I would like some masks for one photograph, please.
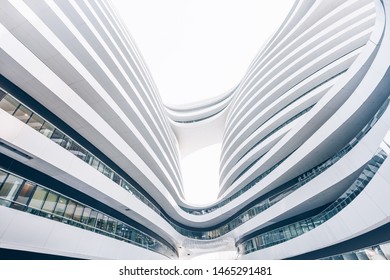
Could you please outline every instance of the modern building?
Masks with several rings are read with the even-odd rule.
[[[298,0],[282,24],[255,58],[237,87],[221,96],[194,106],[168,108],[163,105],[150,73],[126,28],[108,0],[81,1],[32,1],[0,0],[0,257],[7,259],[19,258],[134,259],[189,259],[217,253],[220,258],[253,259],[347,259],[390,258],[390,174],[390,110],[388,106],[390,93],[390,0]],[[180,168],[180,157],[217,141],[222,141],[220,165],[220,193],[217,201],[206,207],[196,207],[185,202]]]

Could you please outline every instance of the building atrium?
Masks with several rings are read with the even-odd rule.
[[[390,259],[390,142],[390,0],[296,0],[286,18],[255,57],[237,86],[222,95],[192,106],[170,107],[164,105],[151,73],[127,28],[109,0],[0,0],[0,255],[2,259],[118,259],[151,260],[212,258],[245,260],[276,259]],[[219,164],[219,193],[216,201],[204,206],[193,205],[185,199],[181,163],[182,157],[216,142],[222,143]]]

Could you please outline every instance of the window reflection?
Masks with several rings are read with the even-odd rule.
[[[368,184],[374,176],[376,172],[371,172],[373,166],[377,166],[377,171],[387,157],[388,155],[385,151],[380,148],[372,158],[366,165],[359,176],[354,182],[343,194],[324,210],[320,213],[310,218],[266,232],[245,241],[238,246],[240,252],[245,254],[281,243],[310,231],[333,217],[343,209],[356,197],[357,197]],[[256,240],[265,240],[261,244]]]
[[[73,220],[78,221],[82,220],[81,219],[82,214],[84,210],[84,207],[82,205],[78,204],[76,207],[73,217]]]
[[[2,186],[2,185],[5,180],[7,176],[7,173],[4,172],[0,170],[0,190]]]
[[[361,249],[356,250],[351,252],[344,253],[339,255],[323,258],[321,259],[324,260],[390,260],[390,243],[387,241],[388,242]]]
[[[49,215],[53,212],[56,205],[58,199],[58,195],[52,192],[49,192],[49,193],[47,196],[43,206],[42,209],[44,212],[42,212],[42,215],[45,216],[51,216]],[[45,211],[47,213],[44,213]]]
[[[92,210],[90,208],[86,207],[84,210],[81,220],[81,221],[83,224],[87,224]]]
[[[6,95],[0,102],[0,108],[7,112],[8,113],[12,115],[13,115],[19,105],[19,102],[18,102],[14,99],[8,95]]]
[[[32,114],[32,111],[25,107],[26,106],[20,105],[14,114],[14,116],[23,122],[26,123],[28,122]]]
[[[20,209],[24,209],[24,208],[31,196],[34,190],[35,186],[33,183],[29,182],[25,182],[21,188],[20,189],[17,197],[15,201],[18,203],[14,203],[13,208]]]
[[[5,200],[2,200],[2,205],[9,206],[11,201],[13,200],[23,181],[23,180],[12,175],[9,175],[3,185],[0,191],[0,198],[2,198]]]
[[[45,136],[49,138],[51,137],[54,131],[54,126],[49,123],[45,121],[42,126],[39,132]]]
[[[69,201],[67,206],[66,209],[65,214],[64,216],[69,219],[72,219],[73,218],[73,214],[76,208],[76,203],[72,201]]]
[[[34,129],[34,130],[39,131],[40,131],[44,123],[44,120],[39,116],[35,114],[33,114],[28,121],[27,124],[28,125]]]
[[[0,90],[0,108],[4,110],[25,122],[30,126],[60,145],[90,165],[135,196],[138,199],[144,203],[165,219],[179,232],[189,237],[211,239],[216,238],[232,230],[270,207],[320,174],[336,162],[357,144],[383,114],[389,103],[388,98],[375,115],[361,131],[340,151],[326,162],[315,167],[311,170],[306,172],[299,177],[291,181],[291,185],[283,191],[258,203],[243,213],[233,219],[229,224],[208,232],[196,232],[185,229],[173,223],[151,202],[142,194],[129,183],[121,177],[110,168],[72,139],[26,107],[10,95]],[[287,156],[247,185],[242,189],[228,198],[211,207],[197,210],[182,208],[185,211],[194,215],[202,215],[213,211],[227,204],[248,190],[269,174],[283,162],[289,156]],[[300,231],[309,230],[322,221],[315,220],[305,226],[299,228]],[[71,219],[75,209],[75,205],[70,204],[65,214],[67,218]],[[10,204],[5,200],[1,200],[0,203],[5,204]],[[374,165],[369,171],[376,172]],[[78,213],[76,219],[80,221],[81,217]],[[309,107],[300,113],[304,113],[312,107]],[[34,213],[34,207],[27,210]],[[364,177],[362,177],[362,184],[366,183]],[[104,220],[98,226],[104,226]],[[322,219],[327,219],[328,213]],[[37,200],[32,203],[38,203]],[[91,220],[93,223],[94,216]],[[352,195],[349,199],[353,199]]]
[[[68,199],[62,196],[60,196],[58,200],[57,204],[54,211],[55,217],[53,218],[59,221],[60,221],[65,211],[68,201]]]
[[[46,198],[48,191],[38,186],[36,189],[34,194],[28,206],[30,207],[30,212],[35,212],[35,209],[40,210]]]
[[[53,141],[96,169],[103,174],[133,194],[139,199],[149,206],[159,214],[162,215],[155,206],[145,197],[129,183],[122,178],[100,160],[94,156],[87,150],[61,131],[22,104],[11,95],[0,89],[1,96],[0,103],[0,108],[17,118]]]
[[[99,214],[94,210],[92,210],[88,220],[88,225],[94,227],[95,227],[97,218],[97,214]]]

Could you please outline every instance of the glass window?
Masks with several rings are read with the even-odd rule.
[[[3,184],[3,186],[0,191],[0,198],[3,198],[9,200],[13,200],[20,186],[22,185],[23,181],[22,179],[17,177],[13,175],[9,175],[7,179]]]
[[[33,114],[27,123],[27,124],[35,130],[38,131],[40,131],[43,125],[44,121],[41,117],[35,114]]]
[[[84,207],[82,205],[78,204],[75,211],[73,216],[73,220],[80,221],[81,219],[82,213],[83,215]]]
[[[103,230],[106,230],[107,227],[108,217],[109,216],[99,213],[98,214],[96,227]]]
[[[39,132],[45,136],[49,138],[51,138],[52,135],[55,129],[54,126],[49,123],[45,121],[42,126]]]
[[[103,222],[103,214],[99,213],[98,212],[97,217],[96,228],[100,228],[98,229],[102,228]]]
[[[144,235],[140,232],[137,230],[134,240],[136,242],[143,245],[144,243]]]
[[[125,226],[123,222],[120,221],[119,220],[117,225],[115,234],[119,236],[123,237],[124,235]]]
[[[90,216],[92,210],[90,208],[86,207],[84,210],[81,220],[81,222],[86,224],[87,223]]]
[[[112,179],[112,175],[113,173],[111,169],[105,165],[104,166],[103,174],[109,178]]]
[[[301,225],[300,227],[299,223],[294,224],[295,226],[297,236],[298,236],[304,233],[302,230]]]
[[[108,218],[107,227],[107,231],[111,233],[115,234],[116,230],[117,222],[116,220],[112,218]]]
[[[8,113],[12,115],[20,104],[20,103],[13,98],[11,96],[7,95],[0,101],[0,108],[7,112]]]
[[[29,120],[31,115],[32,115],[32,111],[27,108],[23,105],[20,105],[19,107],[14,114],[15,117],[17,118],[21,121],[25,123]]]
[[[63,140],[60,144],[62,147],[68,150],[69,150],[72,144],[73,140],[64,134]]]
[[[32,195],[34,190],[35,185],[31,182],[25,182],[23,186],[21,187],[16,200],[14,201],[18,202],[18,204],[14,204],[13,207],[13,208],[18,209],[24,209],[24,206],[27,205],[28,201]]]
[[[93,155],[88,152],[87,151],[86,158],[85,156],[84,161],[90,165],[91,165],[93,159]]]
[[[53,212],[56,205],[58,199],[58,195],[52,192],[49,192],[49,193],[46,198],[46,199],[42,208],[42,210],[48,213],[52,213]]]
[[[37,187],[31,200],[28,206],[32,208],[38,209],[42,209],[41,208],[45,199],[47,195],[48,191],[44,189],[41,187],[37,186]]]
[[[103,172],[105,166],[101,161],[97,169],[100,173],[104,173]]]
[[[300,226],[304,233],[308,231],[309,229],[307,223],[307,221],[305,220],[303,221],[301,221],[299,222]]]
[[[307,223],[309,230],[315,229],[313,228],[315,227],[312,220],[312,219],[308,219],[307,222]]]
[[[76,207],[76,203],[70,200],[69,200],[68,204],[66,208],[65,214],[64,216],[69,219],[72,219],[73,215],[74,212]]]
[[[3,98],[7,95],[4,91],[0,89],[0,100],[1,102]]]
[[[296,232],[294,224],[287,226],[289,227],[289,231],[292,237],[296,237],[297,236],[297,232]]]
[[[99,160],[98,160],[94,157],[92,158],[91,159],[90,164],[93,168],[97,169],[99,165]]]
[[[58,200],[57,204],[55,208],[54,213],[55,214],[61,217],[56,217],[53,219],[60,220],[64,213],[68,202],[68,199],[62,196],[60,196]]]
[[[64,141],[64,139],[63,139],[65,135],[59,130],[55,128],[53,132],[51,138],[50,136],[51,140],[52,140],[57,143],[57,144],[62,145]]]
[[[123,233],[123,237],[127,239],[132,239],[132,236],[131,236],[133,232],[129,226],[125,224],[122,229]]]
[[[88,220],[88,225],[92,227],[95,227],[97,216],[98,213],[94,210],[92,210]]]
[[[114,173],[113,172],[113,176],[112,180],[116,183],[120,185],[121,183],[121,179],[118,174]]]
[[[0,190],[2,185],[2,184],[5,180],[8,174],[9,173],[4,172],[0,170]]]
[[[127,190],[129,191],[131,188],[131,187],[126,181],[122,181],[123,183],[123,187]]]
[[[84,160],[87,154],[87,151],[78,144],[76,142],[72,141],[70,147],[69,146],[69,151],[81,159]]]
[[[323,217],[322,213],[321,213],[317,215],[313,220],[315,227],[317,227],[326,221],[325,220]]]

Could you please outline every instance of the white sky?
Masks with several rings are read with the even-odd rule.
[[[237,85],[244,75],[250,63],[265,42],[281,23],[295,0],[163,0],[111,0],[122,17],[143,56],[157,86],[164,103],[168,105],[177,105],[195,102],[217,96]],[[189,202],[202,204],[214,201],[218,192],[218,170],[220,145],[214,145],[184,158],[182,164],[183,177],[186,196]]]

